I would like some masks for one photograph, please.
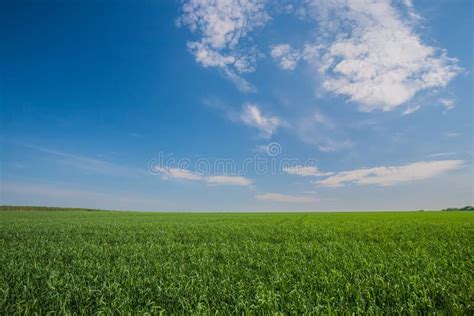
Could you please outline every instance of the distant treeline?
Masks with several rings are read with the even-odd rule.
[[[101,209],[83,208],[73,208],[57,207],[35,206],[18,206],[0,205],[0,211],[106,211]],[[467,206],[460,208],[449,208],[443,209],[440,211],[474,211],[474,206]],[[418,211],[424,211],[423,209]]]
[[[77,208],[69,208],[55,207],[33,206],[15,206],[3,205],[1,206],[0,207],[0,211],[103,211],[99,209]]]
[[[448,208],[441,210],[444,211],[474,211],[474,206],[466,206],[462,208]]]

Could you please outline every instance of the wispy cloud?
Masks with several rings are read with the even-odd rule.
[[[242,123],[259,131],[260,137],[267,139],[271,138],[277,130],[282,129],[293,132],[302,142],[316,146],[321,152],[333,152],[348,149],[354,146],[353,142],[341,133],[342,129],[337,129],[337,123],[327,115],[318,110],[313,111],[310,115],[289,122],[277,116],[273,115],[264,114],[259,106],[253,103],[245,103],[242,107],[240,113],[234,108],[217,99],[210,98],[203,101],[205,105],[218,111],[224,114],[227,119],[235,123]],[[259,146],[256,151],[263,152],[267,150],[266,146]]]
[[[224,116],[227,119],[233,122],[240,122],[240,112],[233,107],[228,104],[222,100],[218,98],[213,97],[209,97],[202,100],[202,103],[207,107],[218,112]]]
[[[154,171],[159,173],[163,179],[167,180],[168,179],[173,179],[191,181],[200,181],[204,178],[199,174],[195,173],[189,170],[180,168],[173,168],[155,167]]]
[[[297,195],[290,195],[275,193],[260,193],[262,194],[258,194],[254,197],[258,200],[269,201],[284,203],[314,203],[319,202],[319,199],[313,197]]]
[[[419,110],[420,108],[419,104],[414,106],[408,106],[402,114],[403,116],[411,114]]]
[[[100,174],[119,176],[132,176],[147,175],[146,171],[138,168],[129,167],[103,160],[82,155],[69,153],[67,152],[51,149],[36,145],[26,144],[25,147],[44,153],[54,158],[54,161],[68,167],[89,172]]]
[[[181,168],[168,168],[157,166],[153,166],[153,172],[158,174],[162,179],[167,180],[176,180],[198,182],[203,182],[211,186],[252,186],[252,181],[247,178],[242,176],[222,175],[203,175],[199,174],[187,169]]]
[[[408,14],[413,21],[417,22],[423,18],[416,12],[413,2],[413,0],[404,0],[404,3],[406,7],[407,11]]]
[[[327,128],[332,129],[336,128],[336,125],[329,117],[318,111],[315,111],[313,115],[314,122]]]
[[[452,138],[460,136],[461,134],[457,132],[446,132],[444,135],[445,137]]]
[[[237,88],[242,92],[247,93],[253,93],[257,92],[257,88],[245,79],[226,67],[224,67],[223,70],[224,75],[231,81],[232,81]]]
[[[390,186],[406,182],[428,179],[437,176],[446,172],[458,169],[462,167],[465,162],[461,160],[442,160],[438,161],[423,161],[401,166],[383,166],[371,168],[337,172],[325,179],[313,182],[321,186],[334,187],[339,187],[347,184],[368,185]]]
[[[453,99],[443,98],[442,97],[439,101],[445,108],[447,111],[451,110],[455,107],[455,103]]]
[[[425,157],[430,158],[441,157],[454,155],[457,153],[455,152],[443,152],[445,153],[441,153],[431,154]]]
[[[265,138],[270,138],[277,129],[282,125],[282,121],[278,117],[274,116],[264,116],[261,111],[259,107],[255,104],[248,103],[244,105],[240,118],[243,123],[249,126],[256,128],[260,131],[261,136]]]
[[[235,123],[242,124],[256,129],[261,137],[268,139],[281,127],[288,126],[283,120],[276,116],[263,114],[262,111],[258,105],[254,103],[245,103],[239,111],[218,99],[210,99],[206,99],[202,102],[207,106],[220,112],[229,120]]]
[[[293,166],[291,167],[287,167],[283,168],[283,171],[288,174],[292,175],[303,176],[314,176],[312,177],[319,176],[328,176],[332,174],[332,173],[323,172],[318,169],[317,167],[311,166]]]
[[[342,129],[337,129],[337,124],[327,116],[316,110],[312,115],[309,115],[297,121],[293,126],[298,138],[305,143],[317,146],[320,151],[325,152],[333,152],[351,148],[353,145],[352,141],[341,134]]]
[[[210,185],[225,185],[244,186],[248,186],[252,185],[252,181],[250,179],[240,176],[235,176],[219,175],[217,176],[209,176],[205,178],[206,182]]]

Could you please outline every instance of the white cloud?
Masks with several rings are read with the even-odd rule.
[[[242,186],[249,186],[253,183],[251,180],[242,176],[218,175],[214,175],[206,176],[198,174],[190,170],[181,168],[166,168],[158,166],[154,166],[154,172],[158,173],[164,180],[172,180],[195,181],[201,181],[213,186],[225,185]]]
[[[244,177],[240,176],[234,176],[220,175],[218,176],[210,176],[206,177],[206,182],[210,185],[225,185],[244,186],[250,186],[252,183],[252,181]]]
[[[291,175],[306,176],[327,176],[332,174],[320,171],[317,167],[309,166],[291,166],[293,167],[289,167],[283,168],[284,172]]]
[[[257,128],[260,132],[262,137],[266,138],[270,138],[272,135],[282,124],[281,120],[277,117],[273,116],[264,116],[261,112],[257,105],[253,104],[245,104],[242,112],[240,118],[243,123],[249,126]]]
[[[448,111],[454,108],[455,107],[455,103],[453,99],[441,98],[439,101]]]
[[[417,13],[413,4],[413,0],[404,0],[404,3],[407,9],[408,13],[409,16],[415,21],[420,20],[421,18],[421,16]]]
[[[251,31],[264,25],[270,18],[265,9],[265,0],[244,1],[240,0],[219,1],[215,0],[189,0],[182,5],[182,14],[177,21],[178,26],[186,26],[193,32],[199,34],[199,40],[188,42],[188,48],[194,55],[197,61],[205,67],[218,67],[224,69],[228,77],[235,83],[240,84],[244,79],[238,76],[235,71],[242,73],[254,71],[258,52],[256,48],[249,44],[244,48],[239,46]]]
[[[154,171],[159,173],[163,179],[174,179],[181,180],[194,181],[198,181],[202,180],[202,176],[191,171],[186,169],[178,168],[166,168],[158,166],[154,166]]]
[[[317,44],[306,44],[302,50],[293,48],[287,43],[284,43],[271,46],[271,55],[273,59],[277,62],[280,67],[285,70],[291,70],[295,69],[298,63],[301,59],[308,61],[315,57],[323,47]]]
[[[384,166],[371,168],[337,172],[333,175],[323,180],[315,181],[316,184],[329,187],[339,187],[347,184],[368,185],[390,186],[406,182],[428,179],[449,171],[460,169],[463,165],[464,161],[460,160],[442,160],[427,162],[423,161],[401,166]]]
[[[308,0],[290,10],[277,10],[278,4],[265,0],[230,0],[226,1],[210,0],[188,0],[183,4],[182,14],[178,20],[178,25],[187,26],[190,30],[198,35],[198,39],[188,43],[188,48],[194,55],[197,61],[205,67],[217,67],[244,92],[257,91],[239,74],[255,71],[257,59],[262,56],[252,40],[251,35],[255,30],[266,25],[271,18],[269,14],[292,14],[314,24],[316,35],[301,48],[294,48],[285,42],[270,46],[271,55],[282,69],[293,70],[301,59],[309,62],[316,70],[322,87],[337,95],[344,96],[356,103],[361,111],[385,110],[389,111],[409,101],[419,92],[446,86],[460,71],[456,59],[448,57],[446,51],[424,43],[415,28],[422,20],[416,12],[412,0],[399,1],[397,6],[392,0]]]
[[[431,154],[425,157],[430,158],[441,157],[454,155],[457,153],[455,152],[443,152],[445,153],[441,153]]]
[[[319,70],[325,75],[323,86],[330,91],[342,95],[348,96],[350,100],[359,103],[359,108],[363,111],[371,111],[377,109],[388,111],[410,100],[418,91],[431,88],[444,87],[459,71],[455,59],[448,58],[444,52],[423,44],[420,38],[412,29],[409,24],[405,23],[389,0],[375,2],[371,0],[359,1],[346,0],[333,3],[328,10],[338,18],[341,25],[337,31],[342,32],[344,28],[349,27],[349,32],[338,34],[336,39],[327,45],[327,50],[322,57],[323,62]],[[328,2],[316,1],[322,6]],[[330,23],[324,16],[323,23]]]
[[[204,104],[223,113],[227,119],[235,123],[242,124],[252,127],[258,130],[262,138],[270,138],[277,129],[281,127],[288,126],[283,120],[275,116],[267,116],[263,115],[261,110],[256,104],[248,103],[244,104],[240,111],[231,106],[224,103],[217,99],[204,99]]]
[[[420,108],[420,106],[418,105],[414,106],[408,106],[402,114],[403,116],[411,114],[419,110]]]
[[[279,44],[271,47],[271,55],[274,59],[278,61],[279,66],[283,69],[288,70],[293,70],[296,66],[298,62],[302,55],[297,51],[291,48],[290,44]]]
[[[316,42],[307,44],[305,48],[306,53],[301,53],[285,44],[273,46],[276,51],[274,58],[280,61],[280,66],[285,69],[294,69],[298,60],[302,58],[309,61],[317,70],[322,79],[322,87],[335,94],[346,96],[352,101],[358,103],[360,111],[372,111],[378,109],[389,111],[412,99],[418,91],[446,86],[460,71],[456,59],[447,57],[446,52],[424,44],[413,29],[413,23],[419,20],[411,1],[405,1],[405,7],[408,18],[404,18],[400,8],[395,8],[390,0],[375,1],[371,0],[341,0],[335,1],[311,0],[308,11],[318,23],[318,34]],[[281,64],[284,60],[286,67]]]
[[[305,196],[294,195],[290,195],[275,193],[261,193],[263,194],[258,194],[254,197],[258,200],[271,201],[275,202],[288,203],[314,203],[319,202],[319,199],[311,197]]]

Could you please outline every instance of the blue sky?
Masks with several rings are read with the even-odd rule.
[[[473,204],[473,73],[473,1],[348,0],[268,1],[182,1],[3,1],[0,10],[0,35],[2,39],[0,84],[1,126],[1,204],[44,205],[166,211],[267,211],[436,209]]]

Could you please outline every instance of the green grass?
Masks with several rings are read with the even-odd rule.
[[[474,308],[474,213],[458,212],[360,213],[188,214],[42,210],[38,211],[0,211],[0,314],[63,312],[84,313],[174,313],[288,313],[378,313],[441,312],[451,314],[474,314]]]

